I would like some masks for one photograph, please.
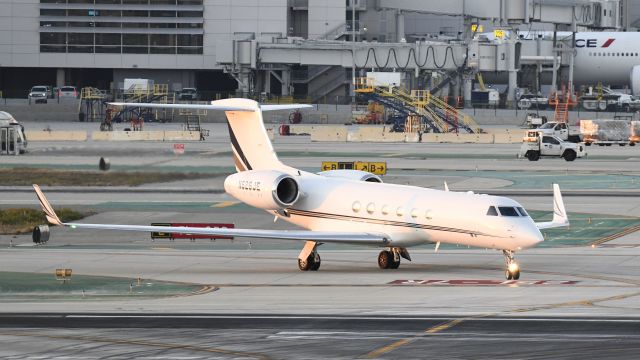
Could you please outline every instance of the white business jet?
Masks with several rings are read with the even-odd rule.
[[[514,258],[514,252],[534,246],[544,240],[539,229],[565,226],[569,223],[558,186],[554,184],[554,213],[552,222],[535,223],[519,203],[509,198],[462,192],[443,191],[412,186],[386,184],[376,175],[358,170],[333,170],[313,174],[290,167],[279,161],[265,130],[261,111],[278,110],[307,107],[303,105],[261,105],[249,99],[227,99],[213,102],[209,105],[173,104],[135,104],[113,103],[120,106],[171,108],[199,108],[225,111],[228,122],[233,158],[238,172],[227,177],[224,186],[226,193],[245,203],[271,213],[276,219],[282,219],[307,230],[273,230],[177,227],[74,223],[63,223],[59,218],[39,187],[34,185],[35,191],[48,220],[52,224],[74,228],[198,234],[305,241],[305,245],[298,257],[299,270],[319,270],[321,260],[316,248],[323,243],[362,245],[384,248],[378,255],[378,266],[383,269],[397,269],[401,258],[411,260],[407,247],[426,244],[436,244],[436,252],[440,243],[444,243],[502,250],[505,258],[507,279],[519,279],[520,269]]]

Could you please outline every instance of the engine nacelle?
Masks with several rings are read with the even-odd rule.
[[[226,192],[237,199],[249,205],[266,210],[276,210],[289,207],[296,203],[300,195],[298,182],[291,176],[283,172],[266,170],[260,171],[245,171],[236,173],[229,176],[225,179],[224,186]]]
[[[330,170],[318,173],[318,175],[335,178],[340,178],[358,181],[381,183],[383,182],[381,178],[374,174],[367,172],[359,170]]]
[[[630,85],[632,92],[633,96],[639,96],[640,94],[640,65],[637,65],[632,68],[630,75]]]

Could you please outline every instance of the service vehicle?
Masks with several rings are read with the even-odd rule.
[[[625,119],[608,119],[586,120],[580,120],[580,130],[584,141],[587,146],[594,144],[601,146],[610,146],[616,144],[620,146],[630,145],[634,146],[639,142],[637,136],[634,137],[632,131],[638,131],[634,129],[632,130],[634,121],[629,118]]]
[[[548,107],[549,99],[540,95],[532,94],[524,94],[520,96],[516,106],[520,109],[545,109]]]
[[[530,130],[525,133],[519,154],[519,157],[525,157],[531,161],[536,161],[543,157],[559,157],[563,158],[567,161],[573,161],[577,158],[586,156],[585,147],[585,143],[576,143],[564,141],[556,136],[552,135],[547,135],[534,130]]]
[[[27,140],[24,131],[24,127],[16,121],[14,117],[9,113],[0,110],[0,155],[13,155],[24,154],[27,150]]]
[[[49,91],[49,87],[47,86],[36,86],[32,87],[28,95],[29,102],[30,104],[33,100],[36,104],[39,103],[47,103],[48,101]]]
[[[63,86],[58,89],[58,98],[74,98],[74,99],[78,97],[78,92],[75,86]]]
[[[594,90],[591,86],[588,91],[581,97],[583,107],[587,110],[592,110],[603,111],[607,110],[614,111],[616,110],[630,112],[640,108],[640,99],[630,94],[620,92],[607,87],[603,87],[600,89]]]
[[[547,135],[552,135],[557,137],[564,141],[577,142],[581,142],[581,133],[572,129],[567,123],[561,122],[548,122],[535,129],[540,133]]]
[[[483,90],[473,90],[471,96],[472,94],[472,99],[471,99],[473,106],[497,106],[500,100],[500,96],[499,92],[495,89],[487,89]]]
[[[199,99],[199,95],[197,89],[195,88],[184,88],[179,92],[178,97],[178,99],[181,100],[197,101]]]
[[[543,115],[539,115],[535,113],[528,113],[525,121],[527,126],[532,129],[534,128],[538,128],[548,122],[547,117]]]

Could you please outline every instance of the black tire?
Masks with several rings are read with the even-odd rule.
[[[586,146],[590,146],[593,144],[590,142],[586,142],[585,144]]]
[[[313,260],[313,255],[311,255],[304,260],[298,259],[298,265],[300,270],[303,271],[310,271],[314,263]]]
[[[635,142],[631,142],[630,141],[629,146],[634,146],[637,144]]]
[[[400,265],[401,261],[399,257],[397,261],[395,261],[393,254],[392,257],[392,261],[389,267],[389,269],[398,269]]]
[[[573,161],[576,159],[577,155],[575,151],[571,150],[566,150],[564,154],[563,153],[563,158],[567,161]]]
[[[527,152],[526,156],[529,161],[538,161],[540,156],[539,152],[535,151],[531,151]]]
[[[390,251],[384,250],[379,253],[378,260],[378,264],[380,269],[389,269],[391,264],[393,261],[393,255]]]
[[[321,263],[321,259],[319,254],[315,254],[315,257],[311,256],[313,259],[313,263],[310,270],[313,271],[318,271],[320,267]]]
[[[507,270],[509,269],[505,270],[505,278],[508,280],[512,280],[512,276],[509,270]]]
[[[512,279],[515,280],[519,280],[520,276],[520,271],[518,270],[513,274],[512,275]]]

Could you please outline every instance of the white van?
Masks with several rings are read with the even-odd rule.
[[[0,111],[0,155],[13,155],[24,154],[27,149],[27,140],[24,131],[24,127],[15,120],[12,115],[4,111]]]

